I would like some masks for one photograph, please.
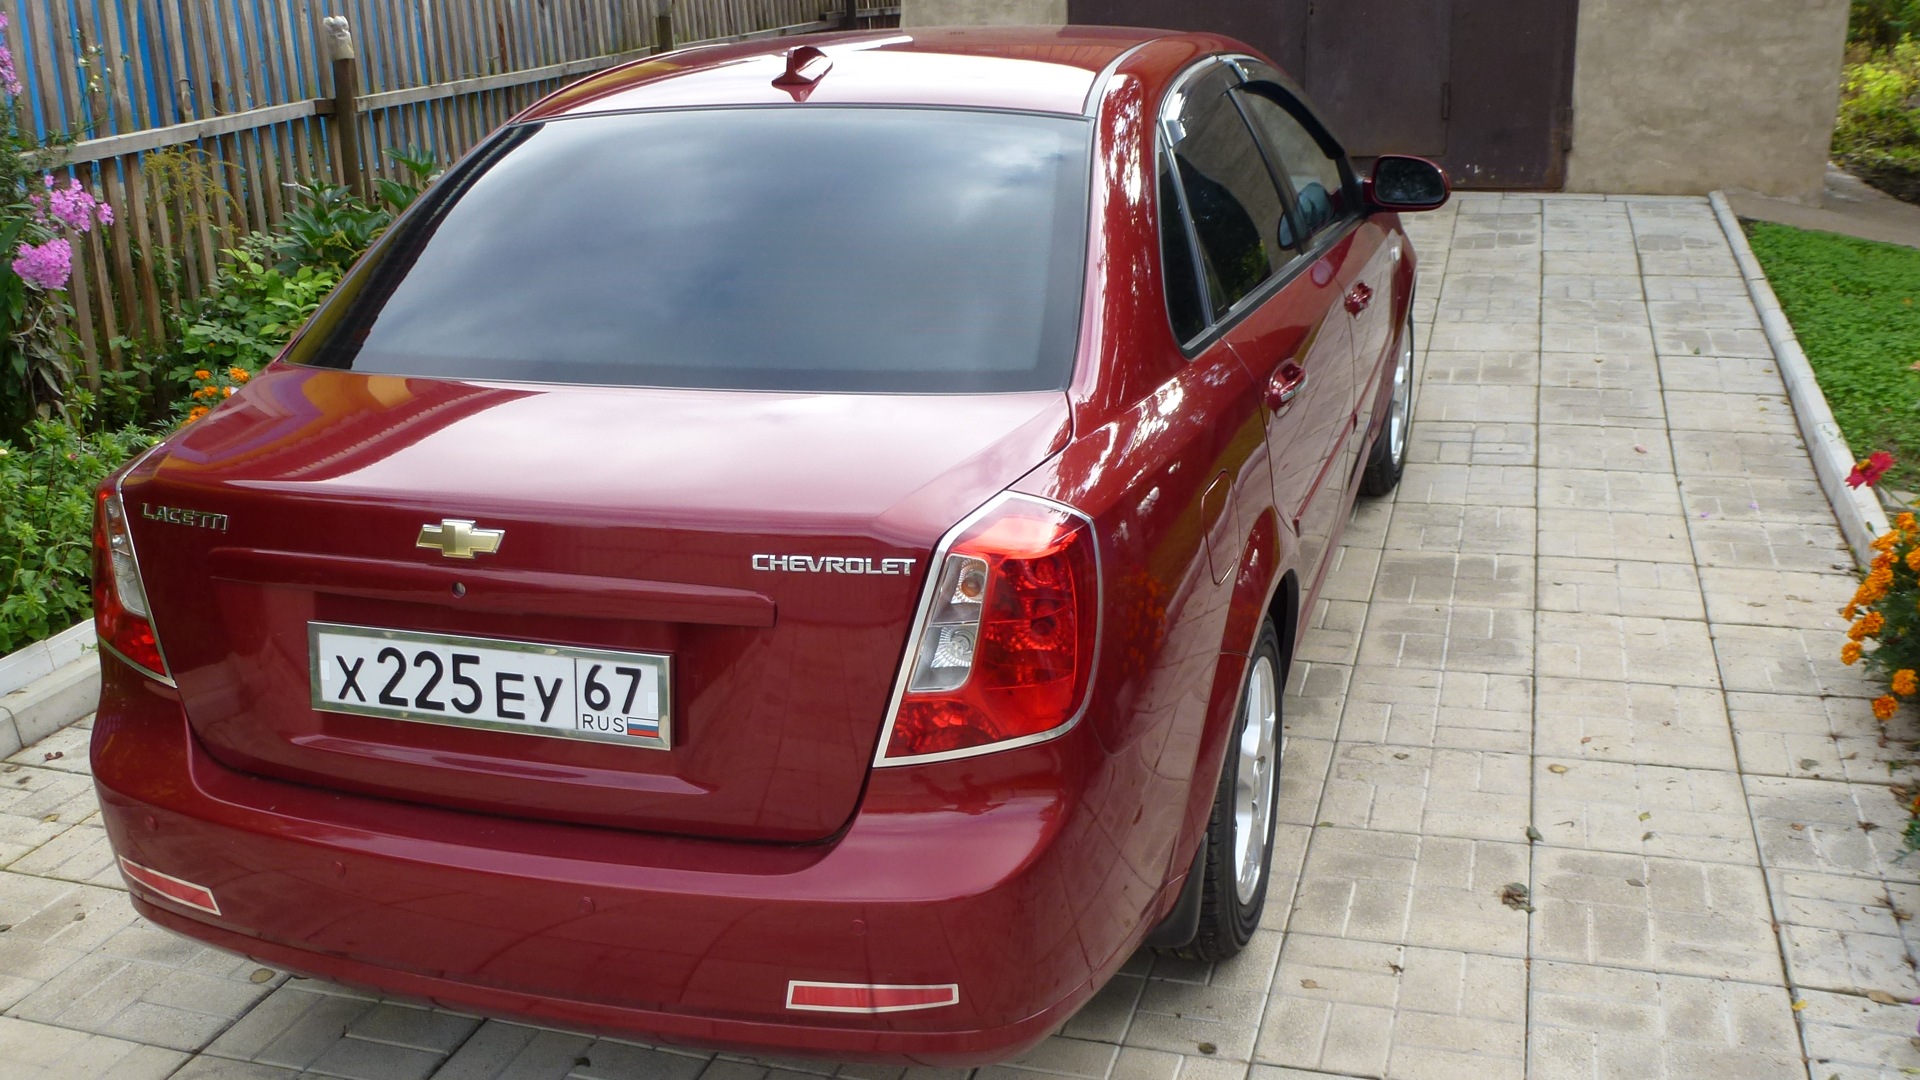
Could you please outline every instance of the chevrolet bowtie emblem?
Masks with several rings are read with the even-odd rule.
[[[445,519],[440,523],[422,526],[416,542],[416,547],[438,549],[446,558],[473,559],[476,553],[495,553],[504,537],[504,530],[476,528],[473,520]]]

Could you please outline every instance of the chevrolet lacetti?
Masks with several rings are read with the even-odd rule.
[[[1412,400],[1414,255],[1394,212],[1440,205],[1447,182],[1427,161],[1383,156],[1360,178],[1289,80],[1238,42],[1204,35],[1073,28],[858,34],[683,51],[605,72],[539,102],[454,165],[367,254],[278,360],[227,402],[109,480],[99,492],[95,590],[104,680],[91,757],[111,841],[139,912],[162,926],[277,967],[472,1011],[699,1046],[873,1060],[968,1064],[1016,1055],[1059,1026],[1143,945],[1216,960],[1250,939],[1268,890],[1288,656],[1357,496],[1390,491],[1406,457]]]

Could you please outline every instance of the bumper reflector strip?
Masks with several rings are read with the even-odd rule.
[[[787,1008],[794,1010],[866,1014],[898,1012],[944,1007],[957,1004],[959,996],[958,984],[914,985],[854,984],[799,981],[788,983]]]
[[[216,916],[222,914],[210,889],[134,863],[123,856],[118,859],[119,868],[127,879],[151,892],[178,903]]]

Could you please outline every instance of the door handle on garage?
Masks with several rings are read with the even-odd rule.
[[[1369,305],[1374,295],[1374,291],[1364,283],[1357,283],[1345,298],[1345,306],[1349,313],[1357,316]]]
[[[1308,372],[1296,363],[1288,362],[1281,365],[1269,382],[1265,398],[1266,407],[1275,412],[1283,411],[1305,388],[1308,380]]]

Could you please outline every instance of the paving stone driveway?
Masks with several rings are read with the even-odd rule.
[[[1897,859],[1902,813],[1886,786],[1920,774],[1910,718],[1882,749],[1866,700],[1875,691],[1837,662],[1849,564],[1727,244],[1704,200],[1471,196],[1408,222],[1422,257],[1419,317],[1424,366],[1412,460],[1395,500],[1361,507],[1301,648],[1289,698],[1278,881],[1263,928],[1245,955],[1216,967],[1139,957],[1061,1034],[1023,1061],[974,1076],[1295,1080],[1312,1077],[1762,1080],[1891,1080],[1920,1070],[1913,1006],[1876,1004],[1867,991],[1914,997],[1920,860]],[[69,729],[13,757],[0,789],[0,1077],[737,1078],[826,1074],[873,1078],[965,1073],[715,1059],[379,1002],[200,948],[136,921],[112,870],[85,775],[85,729]]]

